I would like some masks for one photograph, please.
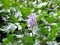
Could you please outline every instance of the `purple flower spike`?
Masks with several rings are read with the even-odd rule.
[[[32,14],[28,16],[27,25],[29,30],[36,29],[37,28],[37,24],[36,15],[37,14],[33,13]]]

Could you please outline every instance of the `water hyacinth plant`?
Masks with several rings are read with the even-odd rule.
[[[0,45],[60,45],[60,0],[0,0]]]

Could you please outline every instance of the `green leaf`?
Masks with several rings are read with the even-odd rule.
[[[57,13],[56,17],[57,19],[60,15],[60,11],[58,12]]]
[[[32,8],[20,8],[21,14],[22,12],[22,17],[25,18],[26,18],[29,13],[30,15],[31,9]]]
[[[54,17],[50,16],[49,16],[46,18],[44,19],[50,23],[52,23],[56,21],[56,19]]]
[[[10,34],[8,35],[6,40],[4,40],[4,44],[6,45],[10,42],[12,42],[13,44],[14,40],[14,34]]]
[[[23,45],[33,45],[34,43],[33,37],[32,37],[28,35],[26,35],[26,36],[22,38]]]
[[[55,37],[57,32],[58,32],[58,28],[55,26],[53,26],[52,30],[49,36],[48,37],[48,41],[50,41]]]
[[[0,0],[3,5],[4,8],[8,9],[11,3],[10,0]]]
[[[7,38],[5,41],[4,39],[4,43],[5,45],[9,43],[10,42]]]
[[[34,42],[32,37],[28,36],[25,37],[26,43],[25,41],[26,45],[28,44],[29,45],[33,45]],[[32,42],[31,43],[31,41],[32,41]]]
[[[17,1],[16,3],[15,1],[13,4],[12,2],[12,6],[17,7],[18,5]]]
[[[24,29],[26,28],[26,24],[22,22],[21,25],[23,30]]]
[[[60,27],[60,22],[58,22],[58,27]]]
[[[11,20],[15,23],[18,22],[18,19],[16,18],[12,15],[10,16]]]
[[[48,28],[45,28],[41,27],[40,30],[37,31],[38,34],[41,35],[45,36],[48,35],[49,31],[48,32]]]

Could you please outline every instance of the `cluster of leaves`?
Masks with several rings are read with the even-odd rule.
[[[60,41],[60,30],[59,32],[60,28],[60,0],[55,1],[57,0],[39,0],[41,1],[37,0],[26,0],[28,1],[24,0],[0,0],[0,41],[1,45],[8,45],[6,44],[10,45],[8,44],[14,45],[40,45],[41,44],[42,45],[50,45],[46,43],[50,41],[55,41],[59,43]],[[36,17],[37,21],[38,29],[36,32],[38,34],[34,34],[33,31],[33,29],[31,30],[28,29],[27,24],[25,20],[29,19],[27,18],[29,14],[31,14],[32,13],[36,13],[37,19]],[[16,23],[20,23],[18,24],[21,25],[22,29],[20,31],[19,28],[21,27],[16,26],[19,27],[14,30],[9,29],[7,32],[6,29],[4,27],[10,23],[14,23],[12,24],[16,25]],[[21,13],[20,16],[22,13],[22,16],[17,17],[17,15],[19,15],[18,13],[15,18],[15,14],[19,11]],[[36,42],[37,39],[39,42],[39,44],[36,44],[35,44]],[[39,5],[39,3],[41,7],[36,6]],[[46,6],[45,4],[46,2]],[[22,20],[19,20],[20,19]]]

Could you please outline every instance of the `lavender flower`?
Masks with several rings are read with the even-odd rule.
[[[37,14],[33,13],[29,16],[28,15],[27,25],[29,30],[36,29],[37,28],[37,24],[36,15]]]

